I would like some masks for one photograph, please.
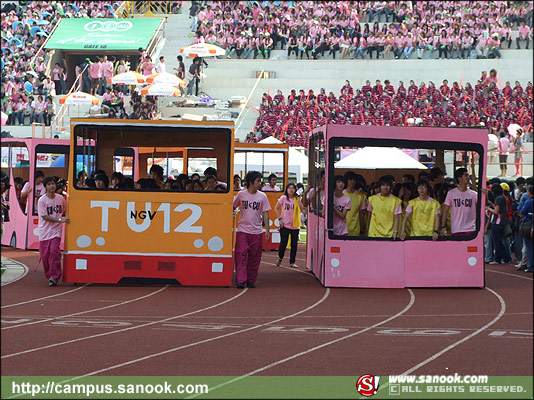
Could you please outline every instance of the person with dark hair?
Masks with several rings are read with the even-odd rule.
[[[527,192],[528,200],[524,204],[520,211],[520,216],[523,220],[522,221],[521,230],[521,234],[523,238],[524,245],[524,249],[526,253],[527,258],[527,262],[525,272],[533,272],[534,270],[533,238],[533,227],[532,229],[533,211],[534,185],[530,185]],[[530,229],[527,228],[530,226]]]
[[[425,180],[421,180],[416,185],[419,196],[409,201],[406,208],[401,230],[401,240],[405,240],[406,236],[406,227],[408,218],[411,216],[411,227],[410,236],[431,236],[433,241],[437,240],[439,235],[440,221],[440,210],[441,206],[438,201],[429,196],[431,189],[430,183]]]
[[[414,175],[410,174],[404,174],[402,177],[402,183],[411,183],[409,182],[415,183],[415,179]]]
[[[21,191],[20,195],[21,199],[27,202],[27,198],[29,194],[33,191],[34,195],[34,209],[37,205],[39,198],[45,194],[46,190],[43,184],[44,174],[42,170],[36,170],[34,176],[34,186],[32,189],[30,182],[26,182],[24,186]]]
[[[108,176],[104,173],[100,173],[94,176],[96,177],[94,179],[97,190],[98,189],[105,189],[109,188],[109,180]]]
[[[246,189],[239,192],[235,197],[233,204],[234,210],[239,207],[240,211],[240,215],[236,237],[235,248],[236,270],[236,288],[242,288],[246,287],[254,288],[258,273],[262,252],[262,221],[265,228],[265,238],[268,242],[270,238],[269,221],[268,212],[271,208],[266,195],[259,190],[261,187],[262,174],[257,171],[249,171],[245,177],[245,185]]]
[[[264,192],[268,191],[273,192],[279,192],[280,190],[281,189],[276,186],[277,182],[277,178],[276,174],[273,173],[269,175],[268,180],[268,185],[263,186],[263,187],[261,190]]]
[[[218,184],[216,176],[212,175],[208,175],[205,180],[206,186],[204,190],[207,191],[215,191]]]
[[[471,178],[466,168],[462,167],[457,169],[454,174],[454,178],[458,184],[458,187],[449,191],[443,205],[441,227],[441,235],[446,236],[446,219],[450,209],[451,215],[451,231],[453,236],[470,236],[474,234],[476,229],[476,208],[478,193],[468,188]]]
[[[363,191],[363,187],[361,182],[358,178],[358,175],[351,171],[348,171],[344,176],[347,183],[345,191],[343,192],[351,201],[351,209],[347,212],[346,221],[349,236],[359,236],[365,234],[365,218],[367,206],[366,199],[366,195]]]
[[[241,185],[241,177],[237,174],[233,176],[234,187],[234,191],[239,191],[243,189],[243,188]]]
[[[425,180],[430,181],[430,174],[426,171],[421,171],[418,175],[418,180]]]
[[[324,197],[325,183],[325,173],[323,169],[318,175],[319,185],[314,188],[308,185],[304,193],[302,201],[305,207],[310,206],[310,211],[316,209],[322,212],[323,207],[322,206]]]
[[[154,180],[158,186],[162,189],[164,188],[163,175],[164,172],[163,167],[159,166],[161,165],[153,164],[149,170],[150,178]]]
[[[56,286],[61,275],[61,257],[60,244],[62,233],[62,223],[69,223],[71,218],[64,216],[66,203],[64,197],[60,195],[56,195],[56,182],[54,177],[47,177],[43,179],[43,184],[46,189],[46,194],[40,197],[37,204],[39,219],[39,251],[42,262],[45,275],[49,282],[49,286]]]
[[[134,182],[132,178],[130,177],[124,177],[122,181],[117,185],[117,189],[134,189]]]
[[[191,176],[191,181],[200,180],[200,175],[197,173],[193,173]]]
[[[369,197],[367,210],[369,214],[367,231],[369,237],[379,237],[396,239],[398,235],[399,215],[402,214],[402,200],[391,194],[393,184],[393,180],[387,176],[383,176],[378,180],[379,193]]]
[[[120,172],[113,172],[111,176],[111,188],[113,188],[117,189],[124,179],[124,175]]]
[[[334,211],[333,220],[333,229],[334,235],[344,236],[348,235],[347,220],[347,214],[351,209],[351,199],[343,193],[346,184],[344,176],[340,175],[336,175],[334,178],[333,210]]]
[[[509,153],[510,146],[510,142],[508,138],[507,139],[506,134],[503,130],[499,135],[498,147],[499,149],[499,161],[501,173],[500,177],[507,177],[507,161]]]
[[[490,204],[486,205],[486,209],[491,215],[491,224],[490,226],[495,254],[494,261],[490,262],[490,264],[504,264],[511,263],[512,259],[506,260],[507,256],[506,254],[504,230],[507,223],[507,219],[508,207],[507,202],[504,196],[504,191],[500,184],[492,184],[491,190],[495,198],[494,205]]]
[[[430,180],[429,182],[432,189],[433,189],[444,180],[444,172],[438,167],[433,167],[430,171]]]
[[[289,183],[286,188],[284,196],[283,194],[275,205],[275,212],[279,221],[280,231],[280,243],[278,253],[278,260],[276,264],[279,267],[283,259],[290,236],[291,238],[290,265],[292,267],[296,267],[295,263],[297,250],[300,226],[302,226],[301,215],[301,211],[304,208],[301,201],[296,193],[297,189],[296,185],[293,183]]]

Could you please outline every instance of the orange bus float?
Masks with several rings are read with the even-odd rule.
[[[72,220],[66,227],[64,270],[64,282],[118,283],[122,278],[151,278],[174,279],[183,285],[231,286],[233,267],[233,212],[233,196],[232,183],[234,140],[234,125],[229,122],[204,122],[123,120],[71,119],[71,158],[77,151],[85,154],[87,143],[94,141],[94,169],[104,171],[109,177],[117,167],[114,156],[119,148],[136,148],[134,168],[140,178],[146,177],[151,155],[153,164],[156,158],[170,160],[182,159],[185,171],[193,158],[209,160],[216,166],[218,180],[228,184],[225,191],[210,191],[134,189],[99,189],[71,187],[66,211]],[[72,165],[69,169],[69,180],[73,181],[76,172]]]

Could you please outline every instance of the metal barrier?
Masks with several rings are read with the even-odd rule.
[[[148,17],[153,17],[157,15],[161,15],[166,16],[172,14],[173,4],[175,2],[169,1],[134,1],[133,9],[131,12],[135,14],[139,14]]]
[[[115,18],[127,19],[132,17],[132,12],[134,5],[135,1],[123,1],[120,6],[120,7],[115,10],[114,15]]]

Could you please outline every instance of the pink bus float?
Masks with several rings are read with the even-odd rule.
[[[307,268],[327,287],[384,288],[427,287],[484,287],[484,196],[481,189],[486,180],[487,129],[331,125],[315,128],[310,136],[309,149],[309,181],[312,188],[320,187],[321,174],[325,175],[324,211],[318,195],[310,204],[308,215],[307,256]],[[471,175],[473,190],[477,191],[476,232],[470,236],[444,236],[435,241],[430,237],[408,237],[403,241],[390,238],[372,238],[365,236],[335,236],[333,229],[333,211],[334,175],[343,175],[348,169],[363,176],[368,184],[377,181],[380,176],[390,174],[400,183],[404,174],[413,174],[417,180],[418,173],[434,165],[443,168],[447,177],[454,177],[454,169],[465,166]],[[407,168],[393,163],[390,156],[379,156],[394,150],[416,161],[419,166],[408,163]],[[379,151],[371,159],[363,156],[368,148]],[[342,154],[351,156],[340,159]]]
[[[38,219],[34,186],[35,178],[35,172],[40,169],[45,175],[58,176],[63,179],[67,178],[68,157],[70,149],[69,140],[36,138],[2,138],[1,153],[2,170],[9,176],[10,187],[6,194],[6,200],[10,208],[4,224],[4,233],[2,237],[2,245],[12,246],[21,249],[39,249]],[[29,181],[33,191],[27,196],[26,201],[19,201],[15,179],[20,177],[24,182]]]

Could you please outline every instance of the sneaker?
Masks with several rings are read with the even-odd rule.
[[[523,265],[520,263],[519,263],[515,265],[515,267],[518,271],[519,270],[523,269],[524,265]]]
[[[50,278],[49,281],[49,286],[57,286],[57,280],[56,280],[52,278]]]
[[[488,264],[492,265],[499,265],[500,263],[496,261],[493,261]]]
[[[528,268],[523,271],[526,273],[530,273],[534,272],[534,269],[530,268],[532,269],[528,269]]]
[[[245,282],[239,282],[236,284],[236,288],[241,289],[245,288]]]
[[[293,268],[297,268],[296,264],[292,263],[294,264],[290,264],[290,267]]]
[[[246,286],[249,288],[254,288],[256,287],[254,283],[255,282],[249,281],[247,281]]]
[[[279,257],[276,263],[276,266],[280,266],[282,261],[281,257],[280,259]]]

